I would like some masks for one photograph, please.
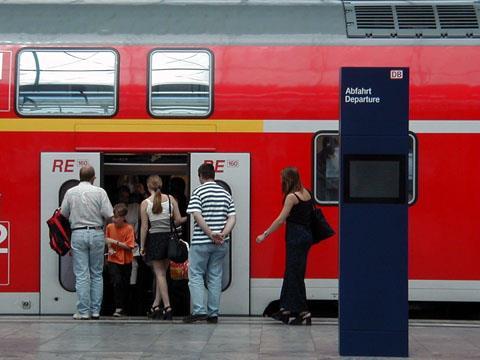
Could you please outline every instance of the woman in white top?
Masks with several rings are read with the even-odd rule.
[[[170,303],[166,278],[166,272],[169,266],[168,251],[168,243],[170,231],[170,219],[172,215],[176,226],[186,221],[187,217],[181,217],[177,203],[173,197],[161,193],[162,182],[160,177],[156,175],[148,176],[147,182],[147,186],[150,196],[141,203],[140,211],[141,221],[140,240],[141,238],[141,255],[144,256],[146,261],[151,263],[155,274],[156,284],[155,298],[148,316],[158,319],[172,320],[172,310]],[[165,308],[162,310],[160,306],[161,299]]]

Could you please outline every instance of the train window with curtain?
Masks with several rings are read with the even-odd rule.
[[[340,164],[339,139],[338,132],[328,131],[317,133],[314,138],[314,145],[313,182],[315,199],[317,203],[325,205],[337,205],[339,200],[339,186]],[[408,203],[412,204],[416,201],[417,193],[417,141],[414,133],[409,133],[408,175]]]
[[[151,53],[150,58],[149,81],[149,110],[151,115],[158,117],[206,117],[212,112],[212,98],[213,58],[211,52],[207,50],[181,49],[170,49],[168,50],[156,50]]]
[[[118,66],[118,54],[115,50],[71,49],[24,49],[19,52],[17,64],[17,96],[16,100],[17,112],[24,116],[92,116],[109,117],[115,114],[117,108]]]

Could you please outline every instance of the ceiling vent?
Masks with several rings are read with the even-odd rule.
[[[355,11],[357,27],[360,29],[395,29],[393,12],[391,6],[356,6]]]
[[[368,1],[344,1],[344,5],[348,37],[362,38],[480,38],[479,20],[480,16],[480,5],[476,3],[452,3],[444,2],[440,5],[436,2],[404,2],[400,1],[392,2]]]
[[[468,6],[454,5],[447,6],[443,5],[437,5],[436,7],[441,29],[479,29],[478,9],[472,5]]]
[[[398,22],[398,29],[436,29],[436,20],[433,6],[418,6],[400,5],[394,7],[396,11],[396,15]]]

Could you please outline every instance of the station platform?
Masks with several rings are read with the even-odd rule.
[[[354,358],[338,356],[338,332],[337,319],[314,318],[312,326],[288,326],[268,318],[254,317],[220,317],[218,324],[197,323],[193,324],[183,324],[179,318],[169,322],[147,320],[143,318],[103,318],[99,320],[75,320],[66,316],[0,316],[0,359],[118,359],[122,360],[139,359],[175,359],[182,360],[205,359],[254,360],[321,359],[354,359]],[[411,320],[409,329],[410,351],[410,359],[480,359],[480,321],[439,321]],[[365,357],[355,359],[368,359]]]

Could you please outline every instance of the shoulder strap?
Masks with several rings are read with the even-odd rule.
[[[300,199],[300,197],[295,193],[293,193],[300,202],[306,202],[309,200],[304,200]],[[306,189],[309,193],[311,197],[310,202],[311,200],[313,205],[314,204],[313,200],[313,196],[311,192],[309,191],[311,190]]]
[[[169,195],[166,195],[168,200],[169,208],[169,213],[171,216],[172,212],[172,209],[170,197]]]
[[[315,209],[315,203],[314,198],[312,192],[308,189],[306,189],[309,193],[311,197],[310,201],[312,205],[313,209]]]
[[[170,228],[170,232],[174,232],[171,230],[173,230],[173,226],[172,221],[173,223],[172,209],[171,204],[170,197],[171,196],[167,195],[169,207],[169,218]]]
[[[177,239],[178,237],[177,229],[174,223],[173,214],[170,197],[170,195],[167,195],[169,206],[169,216],[170,222],[169,220],[170,226],[170,233],[171,233],[175,232],[177,235]]]

